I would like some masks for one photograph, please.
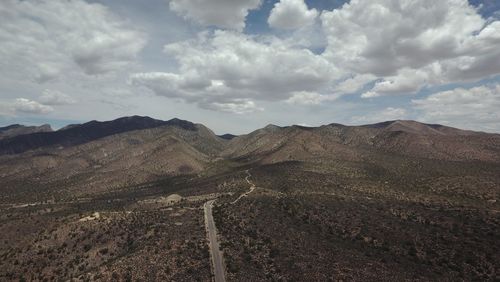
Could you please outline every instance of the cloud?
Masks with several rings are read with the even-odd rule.
[[[271,10],[270,15],[268,19],[268,23],[271,27],[281,29],[297,29],[313,24],[318,14],[317,9],[311,9],[309,10],[304,0],[281,0],[275,4],[273,9]]]
[[[361,95],[362,98],[369,98],[378,97],[384,95],[398,95],[403,94],[414,93],[421,89],[421,87],[425,85],[428,80],[428,73],[418,70],[406,69],[402,69],[397,75],[385,78],[375,82],[374,86],[371,90],[366,92]]]
[[[377,78],[376,77],[370,74],[363,74],[359,75],[352,75],[344,80],[336,84],[334,88],[335,92],[345,94],[353,93],[359,91],[368,83],[375,80]]]
[[[207,104],[201,106],[204,106],[204,108],[222,112],[241,114],[245,114],[263,111],[263,108],[259,107],[252,101],[245,99],[236,99],[232,102],[226,103],[220,103],[216,102]]]
[[[381,79],[365,97],[412,93],[417,92],[423,85],[436,85],[462,81],[473,81],[500,74],[500,21],[483,19],[478,11],[465,0],[448,0],[438,1],[430,0],[416,1],[404,0],[400,1],[384,0],[365,1],[353,0],[332,11],[324,11],[320,17],[328,43],[323,55],[340,68],[355,74],[369,74]]]
[[[394,120],[403,119],[407,117],[408,113],[406,109],[402,108],[387,107],[385,109],[368,114],[370,115],[357,116],[352,118],[352,122],[359,124],[375,123],[380,122]]]
[[[246,104],[250,101],[275,101],[286,100],[301,91],[321,93],[328,90],[333,80],[337,78],[337,71],[328,61],[306,49],[296,48],[279,39],[272,37],[255,37],[233,32],[219,30],[212,33],[203,33],[196,39],[172,44],[165,46],[165,52],[175,58],[180,66],[178,73],[138,73],[131,76],[131,82],[136,85],[145,86],[158,95],[173,98],[177,98],[190,103],[195,103],[202,107],[214,110],[221,109],[225,111],[230,111],[231,107],[223,108],[221,104]]]
[[[0,28],[0,59],[2,63],[0,70],[2,74],[17,80],[26,78],[39,83],[44,83],[70,73],[79,71],[89,75],[96,75],[118,70],[134,62],[138,53],[146,43],[146,36],[121,20],[101,4],[91,4],[81,0],[63,1],[32,1],[4,0],[0,5],[0,17],[2,21]]]
[[[479,129],[489,131],[500,131],[500,84],[495,85],[474,87],[469,89],[458,88],[433,94],[423,99],[416,99],[412,100],[412,104],[415,109],[419,111],[419,119],[424,121],[474,129]]]
[[[335,95],[324,95],[314,92],[301,91],[299,92],[294,92],[292,96],[288,99],[286,101],[287,103],[297,105],[318,105],[326,101],[332,101],[339,97]]]
[[[23,98],[17,98],[13,104],[13,108],[15,112],[19,112],[33,114],[45,114],[49,113],[53,111],[53,108],[35,101]]]
[[[65,105],[74,104],[76,101],[71,97],[65,94],[60,92],[61,91],[45,89],[39,99],[42,104],[49,105]]]
[[[261,4],[261,0],[170,0],[170,9],[186,19],[193,21],[204,26],[215,26],[221,28],[237,30],[242,31],[245,26],[245,20],[250,10],[259,8]]]

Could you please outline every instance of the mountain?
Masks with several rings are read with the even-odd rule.
[[[0,132],[4,138],[0,140],[0,155],[21,153],[32,150],[61,149],[78,145],[126,132],[163,127],[175,127],[184,132],[204,132],[205,139],[195,141],[199,147],[213,146],[216,139],[217,149],[209,149],[211,155],[220,153],[223,158],[258,160],[271,163],[290,160],[323,159],[328,158],[332,159],[359,160],[362,156],[388,153],[416,157],[457,161],[466,160],[500,161],[499,134],[491,134],[459,129],[436,124],[428,124],[406,120],[398,120],[359,126],[348,126],[334,123],[318,127],[306,127],[297,125],[281,127],[272,124],[245,135],[237,136],[229,134],[217,136],[207,128],[185,120],[175,119],[164,121],[153,119],[148,117],[132,116],[104,122],[95,121],[68,126],[57,131],[48,131],[51,126],[31,127],[13,126],[2,128]]]
[[[327,158],[354,161],[373,154],[394,154],[414,157],[458,161],[469,160],[500,161],[500,135],[469,131],[438,125],[425,124],[414,121],[402,121],[398,120],[369,125],[357,126],[347,126],[339,124],[333,124],[317,127],[311,127],[293,126],[281,127],[270,125],[246,135],[239,136],[231,140],[223,155],[232,158],[258,159],[266,163],[272,163],[290,160],[319,160]]]
[[[478,132],[467,130],[463,130],[438,124],[428,124],[410,120],[394,120],[368,125],[364,125],[364,127],[373,128],[383,129],[387,131],[399,131],[421,135],[462,135],[466,136],[471,135],[479,135],[483,132]]]
[[[151,181],[170,175],[189,174],[200,172],[222,151],[225,140],[218,137],[210,130],[202,125],[176,119],[165,122],[141,117],[127,117],[108,122],[91,122],[47,134],[37,133],[3,140],[3,145],[7,144],[11,148],[2,147],[3,152],[25,152],[0,156],[0,176],[6,186],[11,180],[15,184],[18,180],[33,179],[43,179],[54,186],[60,186],[67,190],[75,189],[74,194],[89,193],[93,191],[104,191],[113,187]]]
[[[76,194],[97,190],[104,191],[110,187],[155,180],[165,176],[201,173],[210,168],[218,167],[217,163],[221,160],[258,165],[295,161],[320,164],[345,163],[371,163],[377,166],[396,163],[393,158],[404,160],[423,160],[500,162],[500,135],[469,131],[438,125],[433,125],[410,121],[392,121],[369,125],[349,126],[334,123],[318,127],[290,126],[281,127],[272,124],[245,135],[219,137],[203,125],[177,119],[163,121],[145,117],[132,116],[104,122],[93,121],[52,132],[39,132],[11,137],[0,140],[0,174],[4,185],[10,181],[17,183],[26,179],[48,179],[48,183],[64,183],[64,187],[74,187]],[[388,158],[394,160],[387,163]]]
[[[27,126],[16,124],[4,127],[0,127],[0,140],[17,136],[22,135],[40,132],[52,132],[52,127],[51,129],[50,125],[46,124],[39,126]]]
[[[211,250],[208,246],[205,219],[216,226],[217,234],[209,237],[220,245],[222,270],[230,281],[328,281],[332,280],[365,281],[494,281],[500,260],[498,242],[500,199],[500,135],[469,131],[439,125],[400,120],[360,126],[350,126],[334,123],[317,127],[270,125],[241,136],[218,136],[205,126],[177,119],[166,121],[134,116],[103,122],[96,121],[68,126],[55,132],[29,133],[0,140],[0,262],[0,281],[69,280],[208,281],[213,279],[211,272]]]
[[[227,140],[231,140],[236,137],[237,137],[237,135],[229,134],[224,134],[222,135],[217,135],[221,138]]]
[[[0,154],[14,154],[44,147],[64,147],[77,145],[115,134],[136,130],[152,128],[168,125],[173,126],[192,131],[197,129],[194,124],[185,120],[174,119],[167,121],[156,120],[148,117],[133,116],[131,117],[125,117],[106,122],[92,121],[78,125],[72,125],[57,131],[49,132],[38,132],[33,134],[14,136],[11,138],[5,138],[0,141]]]

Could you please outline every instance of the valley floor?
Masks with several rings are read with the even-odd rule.
[[[0,203],[0,280],[28,281],[91,280],[160,281],[209,281],[222,275],[228,281],[475,281],[495,281],[500,273],[500,220],[498,196],[500,191],[499,167],[495,164],[481,163],[471,167],[468,163],[400,160],[378,166],[352,162],[311,163],[303,162],[233,166],[210,174],[172,177],[138,185],[126,186],[105,192],[72,198],[62,187],[52,189],[58,194],[40,193],[35,201],[25,202],[24,191],[34,188],[20,185]],[[205,228],[207,207],[212,210],[215,226]],[[220,245],[220,258],[211,259],[209,241],[213,251]],[[215,261],[217,276],[213,275],[211,261]],[[207,238],[207,229],[219,232],[213,233]]]

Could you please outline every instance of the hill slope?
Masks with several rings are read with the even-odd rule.
[[[64,139],[52,145],[17,154],[11,154],[0,156],[0,175],[5,191],[15,192],[25,186],[31,186],[25,184],[35,182],[40,191],[30,191],[30,196],[46,192],[43,187],[64,191],[64,195],[75,194],[85,194],[112,189],[121,186],[133,185],[163,178],[167,176],[196,173],[202,171],[216,157],[223,148],[225,141],[215,135],[212,131],[201,125],[175,120],[171,122],[161,122],[162,125],[151,128],[127,131],[99,138],[76,145],[67,145],[76,142],[72,140],[68,142]],[[70,138],[77,136],[75,132],[85,133],[94,122],[85,124],[84,129],[76,127],[63,131],[70,131]],[[82,134],[82,139],[77,139],[78,143],[91,137],[101,136],[111,131],[103,131],[103,134]],[[109,128],[109,124],[96,124],[100,129]],[[130,126],[124,126],[118,129],[134,128]],[[33,136],[27,136],[26,140],[32,140]],[[133,121],[132,125],[142,125]],[[123,118],[118,124],[123,125]],[[152,124],[159,124],[155,120]],[[146,126],[152,125],[146,122]],[[57,143],[60,147],[54,147]]]
[[[0,127],[0,140],[2,139],[11,138],[16,136],[34,133],[41,132],[52,132],[52,127],[51,129],[50,125],[46,124],[39,126],[27,126],[16,124],[4,127]]]
[[[328,158],[350,160],[359,160],[361,155],[380,154],[394,154],[414,157],[447,160],[461,161],[465,160],[500,161],[500,135],[477,132],[467,131],[439,125],[430,125],[412,121],[392,121],[372,125],[360,126],[346,126],[338,124],[332,124],[314,128],[297,126],[281,127],[271,125],[248,134],[237,137],[230,141],[227,148],[222,154],[227,157],[234,158],[262,159],[262,161],[271,163],[289,160],[321,159]]]
[[[195,125],[190,122],[177,119],[173,119],[168,121],[162,121],[153,119],[148,117],[133,116],[131,117],[125,117],[110,121],[101,122],[97,121],[92,121],[78,125],[72,125],[57,131],[51,132],[40,132],[12,137],[0,140],[0,154],[10,154],[21,153],[30,150],[46,147],[64,147],[76,145],[91,141],[108,136],[124,132],[157,127],[167,125],[179,127],[186,130],[196,130]]]

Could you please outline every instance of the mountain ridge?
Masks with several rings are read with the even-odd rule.
[[[309,127],[297,125],[281,126],[270,124],[247,134],[239,135],[226,134],[218,136],[205,126],[176,118],[166,121],[140,116],[130,116],[107,121],[90,121],[86,123],[68,126],[56,131],[26,134],[0,140],[0,155],[22,153],[30,150],[71,147],[95,141],[106,137],[128,132],[163,127],[174,127],[179,129],[178,134],[186,135],[182,132],[192,132],[201,131],[193,141],[203,151],[214,157],[259,159],[265,162],[276,162],[295,159],[331,157],[335,158],[358,159],[362,151],[376,151],[420,157],[453,160],[471,160],[476,159],[492,161],[500,161],[500,135],[460,129],[437,124],[428,124],[410,120],[396,120],[364,125],[346,125],[335,123],[314,127]],[[9,127],[16,128],[17,124]]]
[[[194,123],[176,118],[166,121],[157,120],[149,117],[135,116],[117,118],[113,120],[100,122],[95,120],[80,124],[75,124],[64,127],[60,130],[47,132],[36,132],[32,134],[26,134],[0,140],[0,154],[14,154],[21,153],[26,151],[44,147],[59,146],[71,146],[81,144],[104,137],[134,130],[153,128],[161,126],[174,126],[182,128],[186,130],[194,131],[198,129]]]
[[[11,138],[16,136],[23,135],[40,132],[52,132],[53,130],[49,124],[45,124],[38,126],[27,126],[19,124],[13,124],[4,127],[0,127],[0,140],[2,139]]]

